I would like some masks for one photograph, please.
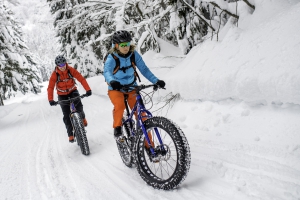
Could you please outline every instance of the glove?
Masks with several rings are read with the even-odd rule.
[[[49,102],[50,106],[54,106],[58,104],[54,101],[52,100],[50,101]]]
[[[166,83],[162,80],[158,80],[156,84],[157,85],[161,88],[164,88],[165,84]]]
[[[92,91],[91,90],[87,90],[89,91],[86,91],[86,96],[91,96],[92,95]]]
[[[119,83],[121,82],[115,81],[111,81],[110,83],[111,87],[115,90],[120,90],[122,87],[123,86]]]

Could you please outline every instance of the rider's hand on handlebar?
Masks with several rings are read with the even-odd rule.
[[[123,86],[119,83],[121,82],[115,81],[114,80],[110,82],[110,86],[115,90],[120,90],[122,87]]]
[[[52,100],[48,102],[50,103],[49,104],[52,106],[58,105],[56,104],[58,103]]]
[[[86,91],[86,95],[87,97],[92,95],[92,91],[91,90],[87,90],[89,91]]]
[[[165,82],[162,80],[158,80],[156,83],[157,86],[158,84],[159,88],[164,88],[165,86]]]

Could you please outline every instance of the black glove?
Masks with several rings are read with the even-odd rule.
[[[114,80],[110,82],[110,86],[115,90],[120,90],[122,87],[123,86],[119,83],[121,82],[115,81]]]
[[[54,101],[52,100],[48,102],[50,103],[49,104],[52,106],[54,106],[58,104]]]
[[[86,96],[91,96],[92,95],[92,91],[91,90],[87,90],[89,91],[86,91]]]
[[[161,88],[164,88],[165,84],[166,83],[162,80],[158,80],[156,84],[157,85]]]

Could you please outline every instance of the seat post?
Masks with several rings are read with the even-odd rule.
[[[126,110],[127,114],[126,112],[127,116],[128,118],[129,116],[129,112],[130,114],[128,104],[128,94],[124,94],[124,102]]]

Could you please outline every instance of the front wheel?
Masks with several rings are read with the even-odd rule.
[[[190,168],[191,156],[188,142],[182,130],[175,124],[166,118],[160,117],[153,117],[144,121],[145,128],[148,134],[151,138],[149,139],[154,143],[153,149],[155,149],[155,156],[145,148],[145,135],[143,134],[141,129],[139,129],[137,141],[137,147],[136,151],[137,155],[137,170],[144,181],[149,185],[157,189],[171,190],[179,186],[185,179]],[[163,145],[159,142],[159,138],[155,130],[156,129],[162,141]]]
[[[86,136],[86,132],[84,128],[83,122],[80,116],[79,117],[79,113],[74,113],[72,119],[73,117],[73,123],[75,135],[77,142],[80,147],[81,151],[83,155],[89,155],[90,153],[88,141]]]

